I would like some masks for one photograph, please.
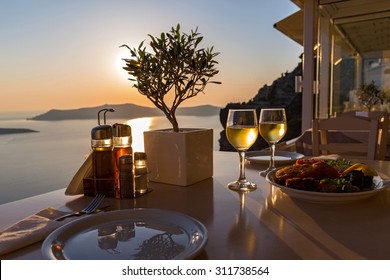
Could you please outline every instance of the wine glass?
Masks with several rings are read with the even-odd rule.
[[[230,144],[238,151],[240,160],[240,171],[239,178],[234,182],[228,184],[229,189],[237,191],[251,191],[256,189],[256,184],[250,182],[246,179],[245,174],[245,153],[255,142],[258,136],[257,118],[257,114],[255,109],[229,109],[226,127],[226,132],[227,138]]]
[[[275,153],[275,146],[283,137],[286,133],[287,128],[287,124],[285,110],[284,108],[276,108],[272,109],[270,108],[266,108],[261,110],[259,124],[259,132],[265,141],[269,144],[271,153],[269,167],[265,170],[260,172],[260,175],[265,177],[268,173],[276,168],[274,163]]]

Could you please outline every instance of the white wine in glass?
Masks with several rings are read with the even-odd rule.
[[[265,141],[269,144],[271,153],[270,158],[270,163],[268,169],[260,172],[260,176],[265,176],[272,170],[276,169],[274,162],[275,154],[275,145],[283,138],[286,133],[287,129],[287,123],[286,116],[284,108],[276,108],[272,109],[270,108],[266,108],[261,110],[259,124],[259,132]]]
[[[226,132],[227,138],[230,144],[238,151],[240,160],[240,171],[239,178],[235,181],[228,184],[229,189],[237,191],[251,191],[256,189],[256,184],[250,182],[246,179],[245,174],[245,153],[255,142],[258,136],[257,118],[256,109],[230,109],[228,115],[226,127]]]

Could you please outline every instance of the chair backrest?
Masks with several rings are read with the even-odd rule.
[[[388,112],[384,111],[368,111],[350,110],[352,111],[347,111],[339,113],[337,113],[336,117],[351,116],[367,118],[372,119],[370,118],[378,119],[385,118],[389,118],[390,116],[390,115]]]
[[[379,120],[379,131],[377,151],[376,158],[382,160],[386,159],[387,149],[388,136],[390,123],[390,114],[385,111],[371,111],[351,110],[353,111],[348,111],[340,113],[336,116],[352,116],[371,119],[375,119]]]
[[[314,156],[326,154],[339,154],[346,157],[356,158],[377,159],[382,160],[385,158],[386,150],[388,126],[389,125],[388,118],[369,118],[344,115],[345,116],[327,119],[314,119],[312,125],[312,147]],[[350,136],[356,134],[364,135],[365,141],[358,141],[353,137]],[[331,133],[333,133],[333,137],[329,137]]]

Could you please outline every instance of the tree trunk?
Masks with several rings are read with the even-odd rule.
[[[171,124],[174,132],[179,132],[179,126],[177,120],[175,116],[175,114],[169,113],[170,112],[163,111],[167,118]]]
[[[174,132],[179,132],[179,126],[175,116],[172,118],[168,120],[171,122]]]

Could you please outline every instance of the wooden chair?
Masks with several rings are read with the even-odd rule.
[[[384,118],[382,117],[389,118],[389,113],[385,111],[373,111],[367,112],[369,111],[350,110],[352,111],[344,111],[346,112],[337,113],[337,117],[350,116],[370,118],[379,119]]]
[[[380,143],[378,143],[379,147],[377,147],[377,159],[388,159],[388,151],[387,153],[388,148],[387,146],[389,129],[390,123],[390,114],[385,111],[370,111],[352,110],[340,113],[336,116],[352,116],[369,119],[376,119],[380,121],[379,126],[380,131],[379,140]]]
[[[315,119],[312,123],[312,143],[313,155],[315,156],[327,154],[338,154],[347,158],[361,158],[383,160],[385,159],[387,140],[388,129],[389,123],[388,118],[370,118],[345,115],[343,116],[327,119]],[[357,141],[355,137],[350,137],[354,134],[366,135],[364,137],[366,141]],[[340,138],[339,141],[332,142],[329,137],[331,132],[332,132]]]

